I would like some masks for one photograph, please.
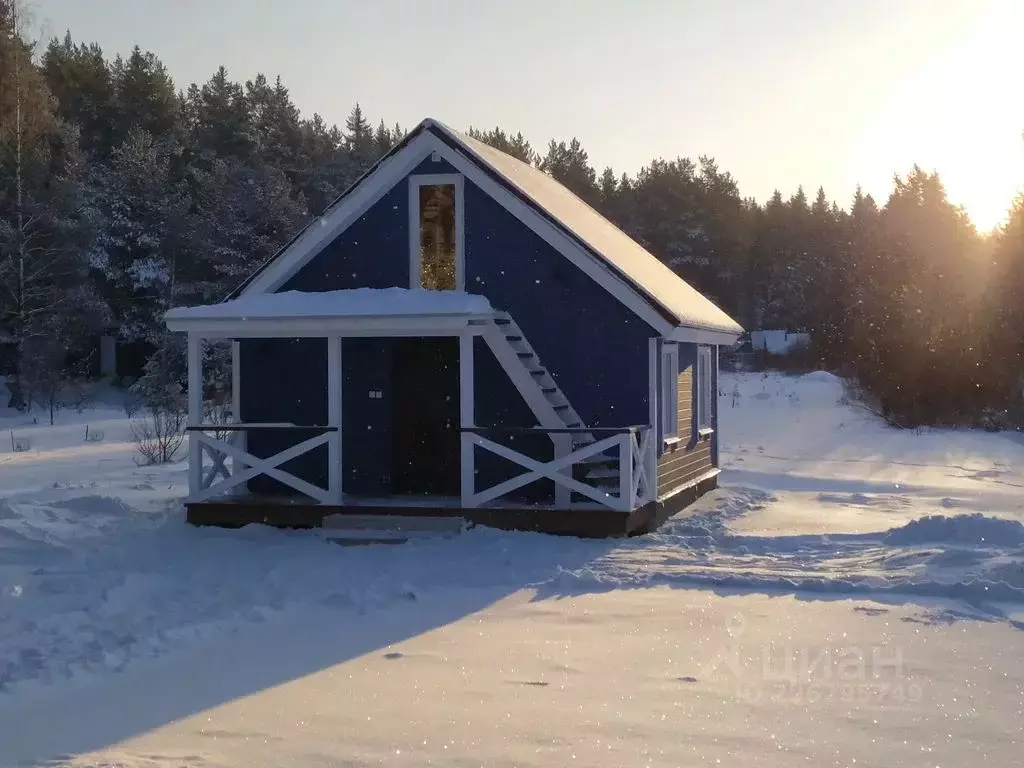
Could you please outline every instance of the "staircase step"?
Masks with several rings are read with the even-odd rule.
[[[538,355],[510,314],[502,311],[494,314],[493,323],[498,329],[508,347],[513,351],[524,368],[533,378],[544,397],[554,413],[567,429],[580,430],[585,429],[582,419],[565,397],[550,372],[542,367],[536,367],[542,363]],[[581,432],[574,434],[563,434],[573,446],[583,447],[594,442],[593,436]],[[596,461],[603,462],[603,458]]]

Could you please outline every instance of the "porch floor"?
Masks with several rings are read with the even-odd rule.
[[[623,537],[653,531],[667,518],[717,486],[717,476],[663,500],[649,503],[630,512],[623,512],[604,507],[574,507],[560,509],[511,505],[495,502],[484,507],[462,509],[458,498],[401,496],[377,498],[347,497],[342,505],[320,504],[304,496],[261,496],[250,494],[185,503],[187,522],[200,526],[240,527],[253,523],[285,528],[319,528],[327,515],[354,515],[459,517],[471,524],[509,530],[519,530],[585,537]]]

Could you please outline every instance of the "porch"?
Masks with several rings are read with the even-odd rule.
[[[663,506],[655,501],[656,451],[649,425],[610,428],[566,427],[557,415],[564,406],[549,403],[532,370],[524,366],[522,352],[508,346],[499,314],[481,297],[452,292],[361,289],[320,294],[272,294],[207,307],[173,310],[167,318],[169,328],[188,333],[189,495],[186,501],[189,522],[229,526],[257,522],[287,527],[318,527],[327,515],[455,516],[483,525],[588,535],[623,535],[649,526]],[[342,340],[353,339],[451,339],[457,343],[457,445],[442,463],[457,471],[454,493],[370,493],[353,485],[346,454],[361,455],[366,432],[351,433],[351,407],[345,409],[346,356]],[[242,421],[240,344],[247,339],[298,339],[319,339],[326,344],[326,371],[322,385],[326,398],[326,419],[321,423]],[[534,413],[538,427],[479,426],[475,423],[474,342],[482,338]],[[203,423],[203,344],[218,339],[232,342],[232,417],[228,423]],[[322,473],[299,470],[295,461],[315,456]],[[432,438],[425,441],[424,454],[447,456]],[[258,481],[273,481],[276,493],[261,492]],[[496,461],[504,467],[496,476],[492,470]],[[258,436],[264,443],[260,450],[252,446]]]

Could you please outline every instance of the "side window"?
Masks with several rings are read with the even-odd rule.
[[[678,348],[674,345],[667,345],[662,349],[661,362],[661,383],[659,395],[660,400],[661,432],[663,440],[670,440],[679,438],[679,416],[678,412],[679,396],[678,388],[679,368]]]
[[[695,424],[698,434],[711,430],[713,426],[713,398],[715,394],[712,387],[713,375],[713,365],[712,348],[708,346],[699,346],[697,352],[696,369],[695,373],[696,381],[695,385],[696,393],[696,417]]]

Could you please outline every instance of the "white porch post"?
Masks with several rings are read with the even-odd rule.
[[[231,346],[231,359],[232,369],[231,378],[232,394],[230,423],[235,424],[242,423],[241,412],[241,364],[240,341],[232,339]],[[228,442],[244,451],[247,449],[247,434],[243,431],[228,434]],[[237,474],[245,469],[245,465],[236,458],[231,458],[231,475]],[[235,491],[238,496],[244,493],[244,486],[238,486]]]
[[[327,355],[328,397],[328,426],[335,428],[329,435],[328,448],[328,488],[330,503],[337,505],[342,504],[342,444],[341,439],[342,417],[343,362],[342,357],[342,337],[330,336],[327,340],[328,351]]]
[[[188,426],[193,427],[201,425],[203,396],[202,387],[202,358],[203,338],[196,333],[189,333],[187,344],[188,386]],[[189,435],[189,495],[192,499],[200,493],[202,484],[202,450],[199,434],[193,430]]]
[[[632,435],[628,432],[619,436],[619,501],[622,511],[631,511],[635,502],[633,476],[633,458]]]
[[[460,426],[464,428],[475,426],[474,375],[474,337],[468,333],[462,333],[459,338],[460,416]],[[475,493],[475,447],[473,434],[463,431],[460,435],[461,506],[467,508],[473,505],[472,498]]]
[[[573,439],[571,434],[553,435],[554,455],[554,459],[559,459],[569,455],[573,449]],[[555,486],[555,507],[561,509],[569,509],[571,502],[571,490],[566,486],[556,483]],[[562,470],[562,474],[572,476],[573,465],[570,465]]]
[[[661,381],[659,371],[659,363],[660,355],[657,338],[650,338],[649,343],[649,425],[651,433],[648,450],[643,459],[647,469],[648,501],[656,501],[658,497],[657,487],[658,483],[658,461],[662,439],[659,427],[659,421],[661,390]]]

